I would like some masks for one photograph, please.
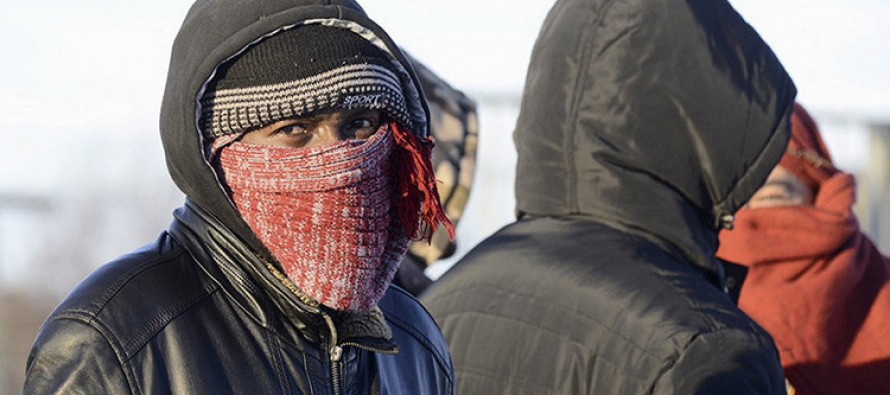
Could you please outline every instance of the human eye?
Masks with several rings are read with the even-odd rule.
[[[382,117],[378,111],[367,111],[350,118],[346,126],[345,133],[347,137],[362,140],[370,138],[375,133],[382,123]]]
[[[309,128],[305,125],[297,123],[294,123],[281,126],[274,131],[274,134],[288,136],[300,136],[309,134]]]
[[[298,148],[307,145],[312,139],[311,126],[305,123],[289,120],[285,120],[264,127],[254,132],[249,133],[243,137],[243,141],[250,144],[271,146],[290,147]]]

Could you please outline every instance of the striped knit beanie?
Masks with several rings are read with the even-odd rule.
[[[238,134],[282,120],[306,115],[321,110],[334,108],[343,109],[364,108],[381,110],[393,121],[406,128],[411,124],[399,79],[387,54],[363,37],[346,29],[315,24],[309,24],[289,29],[262,40],[231,61],[220,66],[201,99],[202,110],[200,128],[208,142],[225,135]]]

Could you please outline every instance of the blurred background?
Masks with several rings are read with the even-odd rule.
[[[110,0],[45,1],[6,3],[0,12],[0,44],[5,53],[0,64],[0,384],[0,395],[19,393],[28,349],[44,317],[81,278],[103,263],[153,240],[171,220],[170,212],[184,200],[167,175],[157,125],[170,47],[191,0],[114,1]],[[730,0],[772,47],[797,83],[800,100],[817,119],[839,167],[856,175],[860,184],[857,210],[862,226],[886,254],[890,252],[890,186],[890,36],[890,3],[885,0]],[[513,181],[515,153],[511,139],[530,51],[539,27],[552,3],[544,0],[432,1],[364,0],[363,7],[401,46],[454,86],[478,101],[480,132],[475,184],[458,230],[458,250],[454,257],[429,267],[428,274],[438,276],[474,244],[513,219]]]

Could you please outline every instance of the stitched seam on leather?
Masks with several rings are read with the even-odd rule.
[[[305,378],[310,391],[309,395],[313,395],[315,394],[313,378],[311,374],[307,374]],[[304,372],[310,372],[308,361],[308,353],[302,352],[299,354],[302,356]]]
[[[102,336],[108,344],[117,359],[118,367],[126,377],[127,383],[132,393],[141,393],[138,386],[135,374],[131,369],[125,367],[128,363],[128,359],[124,357],[123,347],[121,343],[111,330],[91,313],[82,311],[66,311],[55,315],[53,321],[69,320],[82,322],[85,325],[92,328]]]
[[[285,372],[283,352],[283,347],[278,337],[273,335],[268,329],[263,331],[267,345],[269,346],[271,363],[276,375],[278,378],[282,392],[287,394],[292,393]]]
[[[133,357],[139,349],[145,346],[151,338],[157,334],[162,328],[171,322],[178,316],[185,312],[206,298],[212,296],[217,292],[217,288],[213,285],[207,284],[200,289],[201,292],[196,292],[158,312],[154,316],[143,329],[134,335],[132,340],[125,344],[124,351],[127,355],[128,359]]]
[[[107,285],[100,297],[89,305],[95,309],[94,315],[98,316],[102,311],[110,300],[125,287],[125,285],[137,277],[143,272],[151,268],[156,265],[173,262],[185,252],[180,249],[175,249],[173,253],[159,255],[154,259],[150,259],[144,262],[135,264],[133,267],[117,276],[111,284]],[[119,261],[129,261],[129,258],[123,256]]]

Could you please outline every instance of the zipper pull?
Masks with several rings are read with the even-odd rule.
[[[343,347],[336,345],[331,348],[330,353],[330,358],[331,362],[338,362],[342,356],[342,348]]]
[[[720,228],[728,230],[732,230],[734,227],[734,215],[730,214],[726,214],[721,216],[719,221],[720,223]]]
[[[336,328],[331,317],[323,311],[321,314],[325,321],[329,329],[330,333],[330,346],[329,350],[330,358],[331,362],[338,362],[342,356],[342,347],[337,344],[337,333]]]

